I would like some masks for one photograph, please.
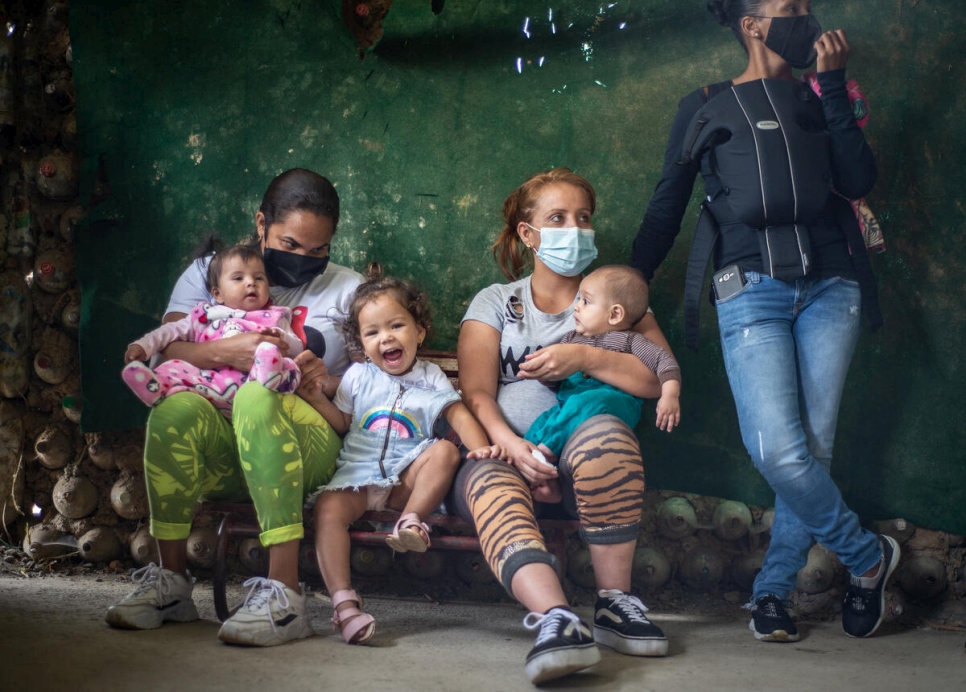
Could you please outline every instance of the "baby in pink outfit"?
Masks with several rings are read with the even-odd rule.
[[[285,339],[288,354],[295,355],[303,350],[303,343],[292,331],[292,312],[290,308],[271,305],[268,280],[262,257],[256,248],[239,245],[218,252],[211,260],[208,271],[208,287],[216,303],[200,303],[186,318],[164,324],[128,346],[122,378],[140,399],[151,407],[173,393],[187,391],[196,392],[213,403],[229,419],[233,398],[239,387],[250,378],[279,393],[294,392],[300,383],[301,375],[298,366],[273,343],[263,341],[256,349],[252,368],[248,374],[227,366],[216,369],[202,369],[182,360],[172,359],[152,369],[143,363],[175,341],[209,341],[254,331]]]

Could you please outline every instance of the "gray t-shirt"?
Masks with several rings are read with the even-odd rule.
[[[575,328],[572,305],[562,312],[555,314],[547,314],[537,309],[532,301],[531,276],[508,284],[494,284],[480,291],[474,298],[462,320],[475,320],[488,325],[501,332],[500,353],[501,357],[497,402],[506,422],[521,437],[541,413],[556,404],[556,391],[538,381],[518,378],[519,367],[525,360],[525,356],[545,347],[558,343],[564,335]]]

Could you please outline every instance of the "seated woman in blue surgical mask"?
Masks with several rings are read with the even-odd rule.
[[[523,436],[540,413],[556,405],[555,391],[539,380],[564,380],[579,371],[642,398],[659,398],[662,388],[656,375],[634,354],[608,350],[587,344],[558,343],[575,328],[574,309],[583,272],[597,256],[592,220],[597,197],[589,181],[566,169],[558,168],[532,176],[505,199],[503,230],[493,247],[496,260],[512,283],[492,285],[476,294],[463,319],[458,346],[461,388],[465,402],[480,422],[491,441],[506,450],[506,458],[464,463],[454,484],[455,507],[460,516],[475,524],[487,563],[506,590],[530,611],[523,624],[538,633],[526,661],[526,675],[535,684],[558,678],[595,664],[600,658],[598,644],[635,656],[661,656],[667,653],[667,640],[662,630],[647,619],[645,605],[631,593],[631,567],[638,536],[645,489],[642,459],[636,434],[615,415],[597,415],[580,424],[565,443],[555,465]],[[536,520],[535,493],[555,481],[562,496],[561,512],[580,520],[582,535],[589,545],[598,591],[593,628],[586,625],[570,608]],[[655,343],[670,350],[652,314],[648,313],[633,328]]]
[[[150,531],[157,541],[161,565],[150,564],[134,573],[137,588],[108,610],[106,620],[112,626],[130,629],[155,629],[167,621],[187,622],[198,619],[186,562],[186,550],[194,506],[200,500],[253,500],[270,563],[268,578],[254,577],[245,583],[251,589],[241,608],[222,625],[218,638],[232,644],[270,646],[313,635],[298,580],[298,546],[303,534],[302,510],[305,496],[331,479],[342,440],[314,407],[322,399],[333,396],[350,361],[338,327],[362,278],[356,271],[329,262],[330,245],[339,220],[339,198],[333,185],[319,174],[303,169],[288,170],[271,181],[256,217],[256,236],[252,242],[262,252],[273,304],[292,309],[292,328],[307,349],[293,354],[280,336],[255,331],[204,343],[176,342],[167,347],[164,357],[181,359],[201,369],[229,366],[246,373],[251,369],[256,349],[262,342],[272,342],[296,362],[303,376],[296,393],[281,394],[248,380],[236,393],[231,422],[206,399],[194,392],[181,392],[164,399],[152,409],[147,424],[144,460],[150,510]],[[194,261],[179,278],[162,321],[181,320],[198,303],[212,300],[204,281],[210,256]]]

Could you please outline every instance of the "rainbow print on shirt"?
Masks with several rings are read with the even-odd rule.
[[[373,432],[384,430],[389,426],[400,438],[411,439],[420,436],[421,432],[416,420],[404,412],[398,410],[394,412],[387,408],[376,408],[369,411],[362,417],[360,428]]]

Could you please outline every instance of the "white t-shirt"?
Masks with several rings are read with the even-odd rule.
[[[292,308],[292,330],[306,343],[306,347],[322,359],[331,375],[341,376],[351,363],[339,327],[344,321],[356,289],[363,280],[362,276],[353,270],[330,262],[323,274],[304,284],[293,288],[274,286],[269,291],[274,304]],[[199,303],[214,300],[204,285],[210,256],[197,259],[189,265],[176,282],[165,312],[189,313]]]

